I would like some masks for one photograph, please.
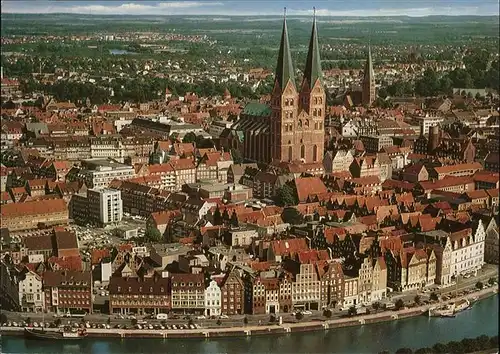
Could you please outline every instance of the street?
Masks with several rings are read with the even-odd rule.
[[[220,325],[217,319],[197,319],[196,315],[189,316],[193,322],[204,328],[233,327],[244,325],[244,318],[247,317],[247,326],[256,326],[269,324],[271,314],[262,314],[258,315],[238,315],[232,316],[228,319],[220,319]],[[486,265],[478,272],[477,276],[466,279],[464,278],[459,278],[458,285],[455,284],[445,288],[435,290],[436,294],[441,295],[458,293],[466,289],[474,289],[478,280],[486,284],[490,278],[495,277],[498,281],[498,268],[494,265]],[[111,327],[118,325],[121,327],[125,326],[132,328],[132,320],[125,318],[119,318],[115,315],[96,313],[85,315],[83,321],[98,324],[105,324],[109,322]],[[9,312],[4,311],[9,321],[22,322],[29,318],[33,321],[40,322],[52,322],[56,319],[53,314]],[[294,315],[290,313],[280,313],[276,315],[277,324],[279,320],[279,315],[283,318],[283,323],[293,323],[307,321],[322,321],[326,320],[322,311],[311,311],[312,315],[304,315],[302,321],[297,321]],[[432,291],[423,292],[413,291],[402,293],[391,293],[390,299],[394,302],[398,299],[403,299],[407,305],[412,304],[416,295],[420,296],[422,300],[427,300]],[[185,315],[179,314],[177,319],[170,318],[165,321],[153,319],[146,319],[147,323],[152,325],[164,323],[168,325],[174,325],[187,324],[188,320]],[[82,322],[82,318],[69,318],[61,317],[61,324],[78,323]],[[342,311],[335,309],[329,319],[332,320],[346,316],[346,311]],[[384,311],[381,309],[377,311],[370,307],[371,314]],[[145,316],[136,316],[137,321],[144,320]]]

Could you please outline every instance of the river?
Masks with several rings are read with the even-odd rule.
[[[9,337],[3,336],[0,351],[4,353],[21,353],[25,354],[36,353],[94,353],[98,354],[147,353],[201,353],[208,354],[231,353],[368,353],[377,353],[383,350],[394,351],[402,347],[409,347],[415,349],[422,347],[429,347],[439,342],[458,341],[467,337],[476,337],[484,334],[489,336],[498,335],[498,294],[475,304],[472,309],[462,312],[454,318],[430,318],[423,316],[390,322],[315,332],[299,333],[275,336],[260,336],[244,338],[230,338],[203,340],[197,339],[94,339],[85,339],[76,344],[27,340],[21,337]]]

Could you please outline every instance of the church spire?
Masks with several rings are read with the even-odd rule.
[[[375,86],[375,77],[373,67],[371,51],[371,47],[369,45],[368,52],[368,56],[367,60],[365,64],[364,71],[362,97],[362,103],[365,105],[371,106],[374,101],[376,97]]]
[[[364,81],[370,81],[374,80],[374,74],[372,60],[371,50],[371,46],[369,46],[368,51],[368,56],[367,60],[365,64],[364,73]]]
[[[282,92],[290,79],[294,85],[295,84],[294,73],[290,48],[289,44],[287,27],[286,20],[286,7],[284,10],[285,12],[280,46],[277,65],[276,72],[276,80],[280,86]]]
[[[308,53],[306,62],[306,66],[304,72],[304,80],[306,80],[308,87],[311,88],[315,83],[317,79],[321,79],[322,73],[321,69],[320,50],[318,42],[317,28],[316,21],[315,12],[315,8],[313,8],[314,13],[312,30],[309,45]]]

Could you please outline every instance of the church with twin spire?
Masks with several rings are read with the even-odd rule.
[[[252,103],[247,104],[240,115],[240,119],[234,124],[228,137],[228,147],[238,149],[246,159],[266,163],[294,162],[307,163],[319,163],[323,160],[324,148],[324,125],[326,98],[325,92],[322,82],[322,74],[316,20],[314,16],[306,63],[301,84],[297,87],[289,42],[287,25],[285,16],[283,26],[273,89],[270,104]]]

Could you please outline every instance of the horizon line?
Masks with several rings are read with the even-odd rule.
[[[73,15],[96,16],[125,16],[144,17],[148,16],[161,17],[177,17],[181,16],[200,17],[210,16],[227,17],[259,16],[260,17],[283,17],[283,14],[268,14],[264,15],[255,13],[256,14],[188,14],[190,13],[182,14],[102,14],[79,12],[33,12],[1,11],[0,16],[7,15]],[[404,14],[400,15],[320,15],[316,14],[315,16],[321,18],[343,18],[347,17],[352,18],[391,18],[402,17],[415,18],[438,17],[495,17],[500,18],[500,14],[492,15],[494,14],[453,14],[421,15],[408,15]],[[312,16],[308,14],[287,15],[287,19],[303,17],[308,18]]]

